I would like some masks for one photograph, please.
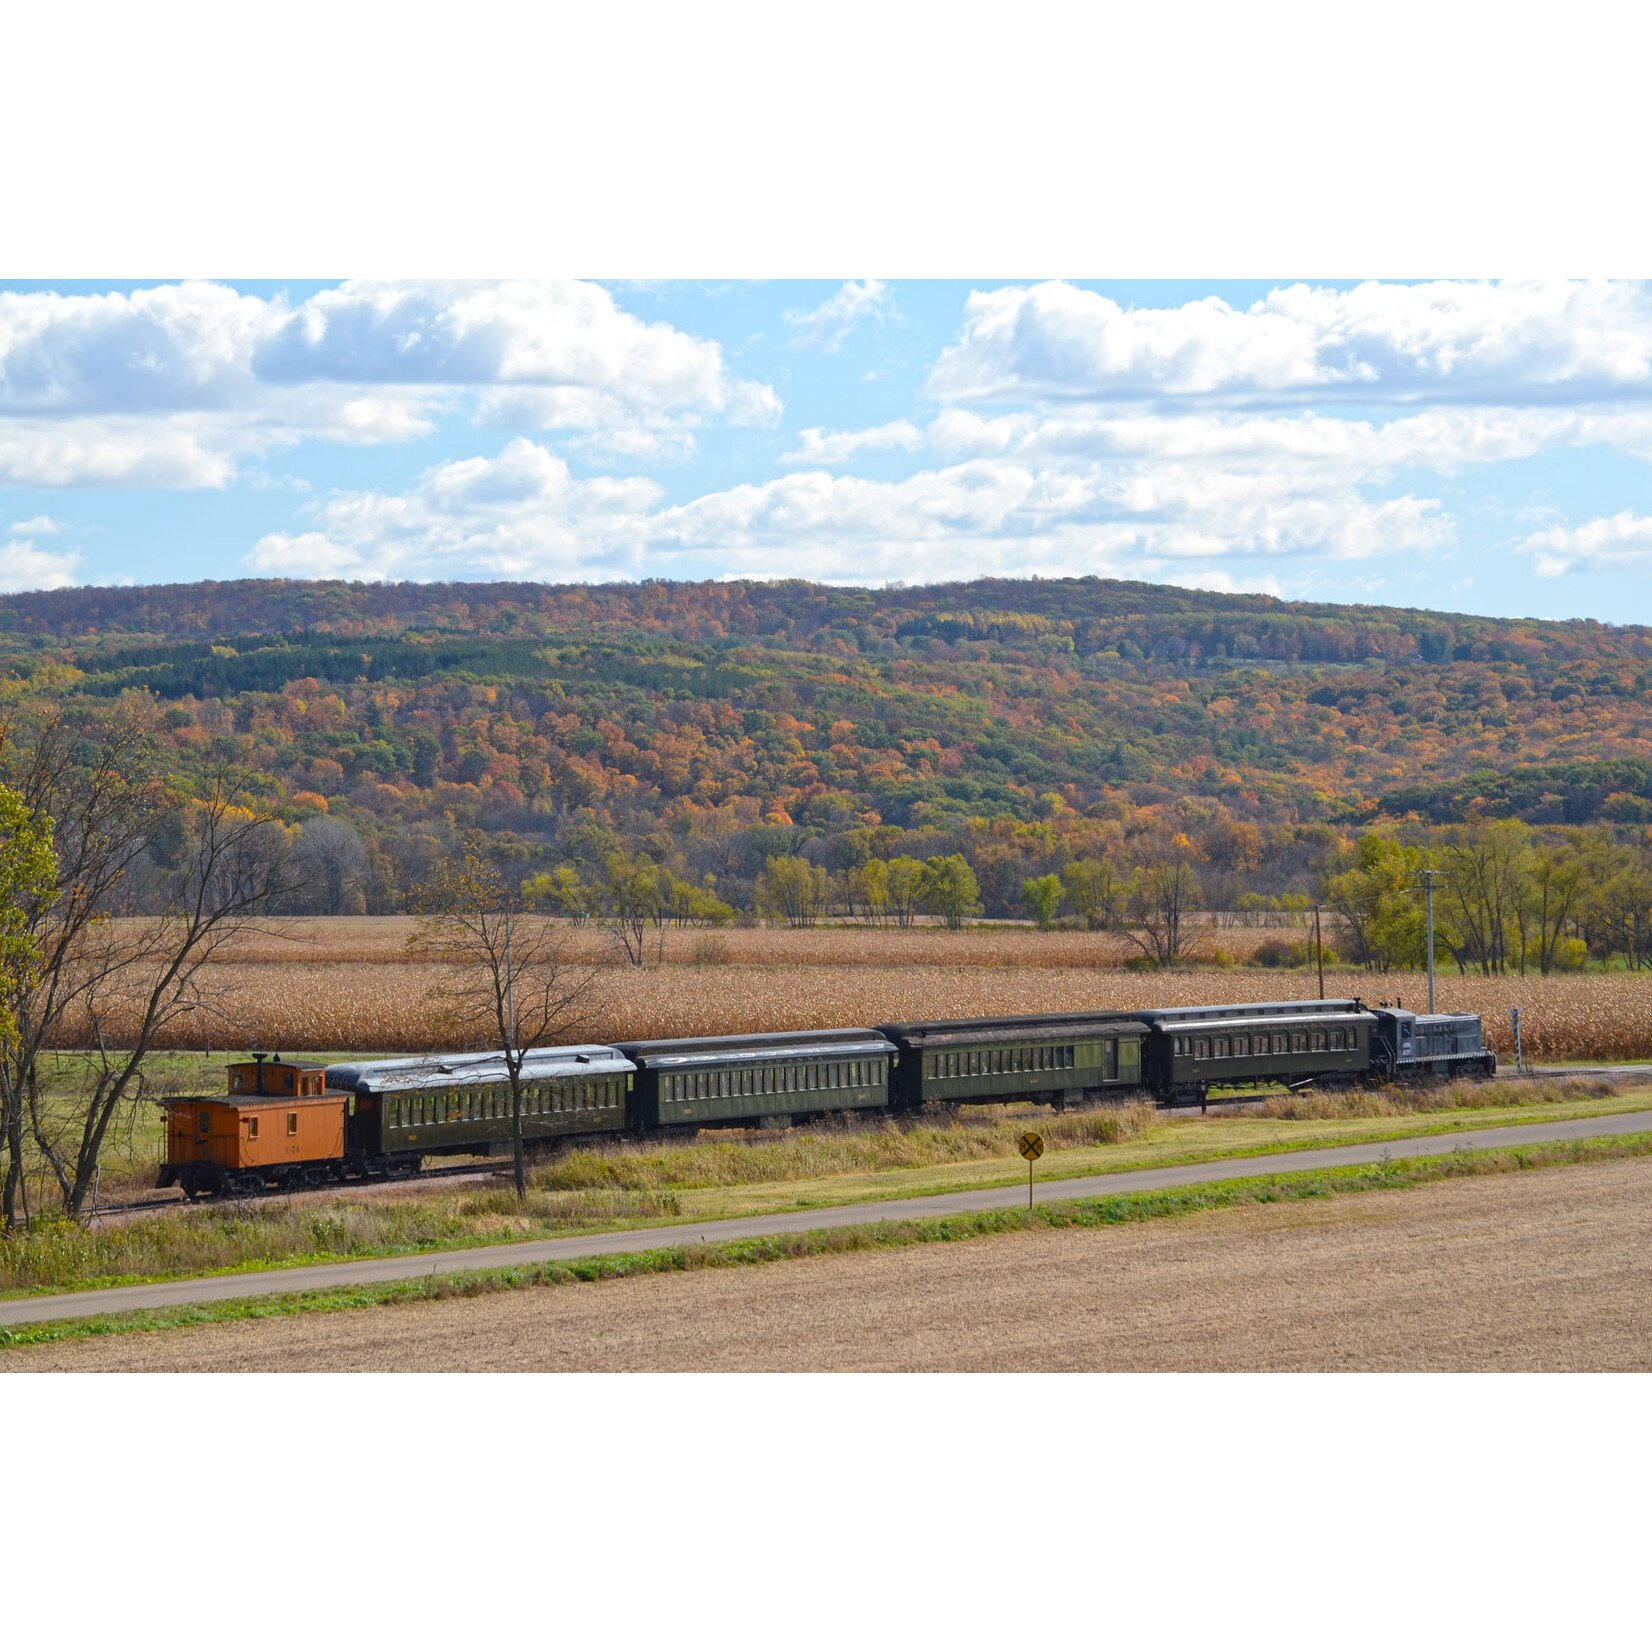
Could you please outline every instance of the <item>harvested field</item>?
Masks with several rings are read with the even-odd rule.
[[[1206,968],[1147,974],[1117,968],[1117,938],[990,927],[979,929],[744,930],[668,932],[665,964],[642,969],[599,967],[579,1035],[593,1040],[864,1024],[894,1020],[1309,997],[1318,989],[1312,972]],[[452,1046],[456,1035],[434,1014],[431,997],[445,966],[406,956],[407,919],[358,919],[289,924],[287,937],[253,943],[210,972],[211,1007],[176,1024],[173,1039],[183,1048],[430,1049]],[[1439,976],[1440,1006],[1482,1014],[1489,1039],[1502,1055],[1512,1052],[1508,1009],[1523,1008],[1525,1053],[1534,1060],[1634,1060],[1652,1057],[1652,973],[1538,977]],[[1427,991],[1422,975],[1327,971],[1327,994],[1424,1005]],[[692,963],[694,946],[727,946],[726,962]],[[601,949],[601,936],[570,931],[575,949]]]
[[[1071,930],[1040,931],[1020,923],[980,924],[956,931],[924,921],[910,928],[876,924],[833,924],[807,929],[747,927],[712,929],[669,926],[662,932],[651,932],[648,945],[651,961],[659,945],[661,963],[692,965],[713,952],[711,962],[738,965],[948,964],[1025,969],[1118,968],[1140,951],[1125,938],[1112,933]],[[395,963],[406,959],[417,921],[406,917],[271,919],[272,933],[241,937],[224,949],[226,960],[269,963],[326,960],[342,963]],[[1208,931],[1207,940],[1242,961],[1269,940],[1301,940],[1302,927],[1225,928]],[[616,944],[596,927],[559,924],[571,956],[590,962],[613,963]]]
[[[41,1345],[5,1354],[6,1370],[1647,1370],[1652,1351],[1652,1161],[1637,1159],[1459,1181],[1322,1203],[1256,1206],[1126,1227],[1032,1232],[903,1250],[822,1257],[738,1269],[659,1274],[605,1283]]]

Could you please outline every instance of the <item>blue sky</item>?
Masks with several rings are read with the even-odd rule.
[[[90,282],[0,284],[0,590],[257,575],[378,579],[801,577],[850,582],[1091,573],[1298,597],[1652,623],[1652,285],[1614,282],[884,282],[871,278],[812,282]]]

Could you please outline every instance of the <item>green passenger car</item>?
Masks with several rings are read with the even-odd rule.
[[[952,1104],[1026,1099],[1067,1104],[1134,1089],[1141,1084],[1143,1042],[1148,1028],[1128,1018],[1090,1014],[893,1024],[878,1028],[900,1051],[892,1092],[895,1106],[912,1110],[931,1103]]]
[[[512,1097],[503,1051],[479,1054],[406,1058],[328,1067],[328,1087],[350,1091],[355,1098],[346,1136],[353,1157],[399,1160],[433,1155],[489,1154],[513,1138]],[[524,1138],[535,1141],[624,1131],[633,1065],[612,1047],[588,1045],[530,1050],[522,1067]]]
[[[691,1130],[721,1126],[775,1128],[830,1113],[886,1109],[893,1046],[878,1033],[867,1029],[834,1029],[822,1031],[630,1042],[617,1047],[637,1068],[631,1121],[637,1130]]]
[[[1353,1000],[1311,1000],[1299,1002],[1183,1007],[1139,1012],[1151,1028],[1146,1079],[1161,1104],[1205,1104],[1212,1086],[1238,1087],[1280,1083],[1295,1087],[1318,1082],[1352,1081],[1365,1077],[1370,1063],[1371,1033],[1376,1018]]]

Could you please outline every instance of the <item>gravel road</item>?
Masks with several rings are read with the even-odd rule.
[[[1644,1370],[1652,1365],[1652,1161],[1642,1159],[1489,1177],[1301,1205],[1250,1208],[1099,1230],[1020,1234],[930,1246],[290,1318],[0,1351],[0,1373],[10,1370],[922,1370]]]

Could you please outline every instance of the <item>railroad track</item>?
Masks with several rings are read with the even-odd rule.
[[[169,1192],[149,1198],[115,1203],[100,1203],[87,1213],[91,1221],[128,1217],[154,1211],[199,1207],[210,1208],[283,1200],[310,1200],[344,1191],[375,1191],[441,1180],[491,1180],[510,1173],[511,1160],[501,1159],[477,1163],[435,1167],[403,1180],[377,1179],[327,1183],[319,1187],[299,1189],[271,1187],[258,1194],[225,1195],[217,1198],[190,1202],[181,1192]]]

